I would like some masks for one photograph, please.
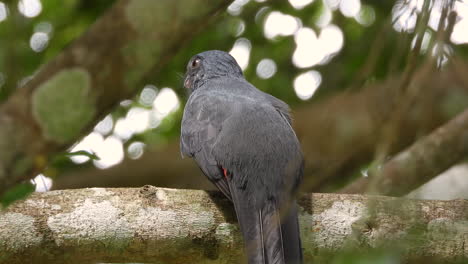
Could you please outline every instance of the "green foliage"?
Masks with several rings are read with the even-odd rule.
[[[24,199],[29,195],[35,190],[35,185],[31,183],[23,183],[17,185],[6,192],[4,194],[0,199],[0,204],[1,204],[3,208],[5,208],[14,202],[18,200]]]
[[[67,69],[59,72],[35,90],[32,104],[33,114],[41,127],[45,137],[55,142],[64,143],[68,142],[80,134],[82,129],[86,126],[93,116],[95,110],[92,97],[90,93],[90,76],[84,69]]]

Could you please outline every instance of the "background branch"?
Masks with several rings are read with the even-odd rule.
[[[120,0],[113,5],[89,30],[54,59],[42,67],[25,86],[16,90],[0,108],[0,194],[20,180],[29,178],[43,170],[50,155],[65,149],[77,140],[118,103],[137,92],[139,83],[148,71],[156,74],[180,48],[182,43],[189,39],[202,27],[217,17],[216,13],[228,5],[229,1],[214,0],[210,1],[186,0],[174,4],[169,1]]]
[[[449,168],[458,162],[468,154],[468,110],[466,110],[446,124],[437,129],[432,133],[416,142],[406,150],[398,154],[392,159],[384,164],[381,169],[374,172],[378,175],[378,181],[373,182],[371,190],[369,187],[372,181],[372,177],[376,177],[373,172],[370,177],[362,177],[340,191],[343,193],[363,193],[367,190],[380,194],[397,196],[405,194],[417,188]]]

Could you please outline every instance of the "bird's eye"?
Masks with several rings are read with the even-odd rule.
[[[200,66],[201,60],[198,58],[192,61],[192,68],[198,68]]]

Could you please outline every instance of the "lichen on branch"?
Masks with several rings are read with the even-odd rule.
[[[22,263],[48,261],[47,263],[79,263],[96,261],[113,262],[213,263],[239,263],[243,257],[241,237],[232,205],[222,194],[215,192],[169,189],[146,186],[142,188],[124,189],[98,188],[56,191],[34,194],[28,199],[14,204],[0,214],[0,263]],[[404,258],[421,258],[429,256],[446,261],[468,259],[468,252],[465,245],[468,245],[468,201],[425,201],[376,196],[336,194],[306,194],[299,199],[301,233],[306,262],[315,261],[321,254],[339,251],[351,246],[363,251],[373,248],[398,249]]]

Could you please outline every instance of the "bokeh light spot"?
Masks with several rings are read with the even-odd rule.
[[[8,13],[6,5],[2,2],[0,2],[0,22],[5,20],[7,17]]]
[[[267,79],[270,78],[276,73],[277,69],[276,63],[271,59],[262,59],[258,64],[256,70],[257,75],[261,78],[263,79]]]
[[[457,1],[456,3],[455,1],[455,9],[457,12],[458,17],[457,18],[458,22],[455,24],[451,37],[451,41],[455,44],[459,44],[468,43],[468,5],[467,1],[463,2],[461,2]]]
[[[303,68],[311,67],[318,64],[326,62],[330,57],[332,55],[340,51],[344,42],[343,34],[340,28],[334,25],[328,25],[321,30],[319,38],[311,28],[302,28],[295,34],[295,41],[297,46],[292,59],[296,67]]]
[[[178,109],[180,105],[179,100],[175,92],[170,88],[162,88],[160,92],[158,94],[153,102],[153,106],[156,111],[164,115],[164,116]]]
[[[236,0],[230,4],[227,9],[228,13],[231,15],[235,16],[239,15],[242,11],[244,5],[245,5],[250,1],[248,0]]]
[[[127,149],[128,155],[131,159],[137,159],[141,157],[143,155],[145,146],[146,146],[144,143],[140,142],[132,142],[128,147]]]
[[[236,30],[235,36],[238,37],[244,33],[246,26],[245,22],[242,20],[241,19],[238,23]]]
[[[404,1],[398,1],[395,5],[392,10],[392,16],[393,26],[396,31],[401,32],[406,31],[411,33],[414,29],[416,22],[417,16],[416,9],[417,9],[413,0],[410,0],[408,4]]]
[[[113,119],[111,115],[107,115],[104,119],[99,122],[94,128],[94,132],[95,131],[103,135],[105,135],[111,132],[113,127]]]
[[[139,101],[142,105],[147,106],[151,106],[156,97],[157,93],[157,89],[156,86],[149,84],[147,85],[145,85],[141,92],[139,97]]]
[[[49,37],[46,33],[42,32],[35,32],[31,37],[30,42],[30,46],[32,50],[36,52],[40,52],[44,50],[47,46],[49,41]]]
[[[289,0],[290,4],[296,9],[301,9],[310,4],[315,0]]]
[[[35,191],[38,192],[45,192],[50,190],[53,184],[53,182],[51,178],[47,177],[42,174],[40,174],[36,176],[32,181],[35,185]]]
[[[274,12],[269,13],[265,21],[264,28],[264,33],[266,38],[270,39],[274,38],[278,36],[285,36],[292,35],[300,28],[302,23],[300,19],[291,15],[287,15],[277,11],[272,11]]]
[[[322,78],[320,73],[312,70],[301,74],[296,77],[294,81],[294,89],[296,93],[297,96],[302,100],[307,100],[311,98],[319,86],[321,82]]]
[[[251,48],[251,44],[249,40],[245,38],[240,38],[235,42],[233,47],[229,52],[236,60],[243,71],[247,68],[249,61],[250,54]]]
[[[339,7],[341,0],[324,0],[324,4],[329,8],[333,10],[335,10]],[[343,0],[345,1],[347,0]]]
[[[347,17],[352,17],[356,16],[359,12],[361,8],[361,4],[360,0],[344,0],[340,2],[339,7],[340,10],[343,15]]]
[[[109,136],[103,141],[99,144],[93,148],[96,154],[100,159],[98,160],[92,160],[96,167],[103,169],[108,168],[115,165],[119,163],[123,160],[124,156],[123,146],[122,141],[118,138],[114,136]]]
[[[373,24],[375,20],[375,10],[371,6],[365,5],[363,6],[362,6],[360,11],[359,12],[355,17],[356,21],[362,25],[365,26],[369,26]]]
[[[42,10],[42,5],[40,1],[38,0],[20,0],[18,4],[18,9],[20,12],[22,14],[27,17],[31,17],[29,18],[35,17],[40,14],[40,13]]]
[[[89,152],[93,152],[94,147],[97,146],[103,142],[103,137],[100,133],[96,132],[91,132],[90,134],[85,137],[79,142],[70,149],[69,152],[85,151]],[[70,158],[74,163],[78,163],[78,164],[86,162],[89,160],[89,157],[82,155],[74,155],[76,156],[71,156]]]
[[[331,11],[328,7],[325,7],[315,22],[315,23],[318,27],[322,28],[330,24],[331,21],[333,17],[333,13]]]

